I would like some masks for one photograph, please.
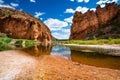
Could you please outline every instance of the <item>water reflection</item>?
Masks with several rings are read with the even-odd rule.
[[[120,69],[120,57],[114,56],[112,56],[101,54],[97,52],[89,50],[85,51],[87,50],[83,51],[82,49],[76,50],[78,49],[73,50],[73,48],[71,48],[63,46],[53,46],[52,50],[51,55],[58,55],[64,58],[71,60],[75,62],[79,62],[79,63],[93,66],[107,68],[116,69]]]
[[[57,55],[66,59],[71,60],[71,56],[70,55],[71,53],[70,48],[63,46],[53,46],[51,53],[51,55]]]
[[[119,69],[120,71],[120,57],[112,56],[105,55],[96,53],[95,52],[93,53],[82,52],[73,50],[71,50],[71,57],[72,61],[78,62],[82,64],[90,65],[98,67],[108,68],[115,69]]]
[[[50,45],[45,46],[39,45],[38,45],[25,49],[22,50],[28,53],[33,56],[37,56],[35,57],[42,55],[50,55],[51,49],[52,51],[52,46]]]
[[[23,50],[33,56],[34,56],[38,57],[36,56],[47,55],[57,55],[66,59],[81,63],[82,64],[84,64],[94,66],[101,67],[105,68],[118,69],[120,70],[120,57],[109,56],[107,55],[99,54],[96,52],[87,51],[83,52],[84,51],[79,49],[79,51],[71,49],[71,48],[63,46],[55,45],[57,46],[53,46],[47,45],[49,46],[36,46],[26,49]]]

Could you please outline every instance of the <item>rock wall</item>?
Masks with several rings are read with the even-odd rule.
[[[52,40],[51,32],[50,31],[48,27],[39,20],[38,19],[31,16],[31,15],[21,11],[14,10],[9,8],[5,8],[1,7],[0,10],[0,32],[5,33],[10,37],[18,39],[24,39],[37,40],[41,42],[51,42]]]
[[[83,14],[80,12],[76,12],[73,19],[73,23],[71,27],[71,30],[70,39],[72,39],[76,40],[81,39],[85,40],[87,39],[91,39],[98,38],[96,39],[111,38],[120,38],[120,5],[118,5],[114,3],[107,3],[105,7],[103,8],[102,8],[99,6],[98,5],[95,12],[93,11],[88,10],[85,14]]]

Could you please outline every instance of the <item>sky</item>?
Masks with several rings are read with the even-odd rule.
[[[97,10],[95,9],[99,4],[102,7],[106,6],[105,5],[105,3],[109,3],[116,2],[118,4],[120,4],[120,0],[0,0],[0,7],[7,7],[19,10],[26,12],[39,19],[48,26],[53,36],[54,37],[58,39],[68,39],[70,34],[70,30],[72,22],[72,21],[75,11],[78,11],[84,13],[88,10],[93,10],[93,11]]]

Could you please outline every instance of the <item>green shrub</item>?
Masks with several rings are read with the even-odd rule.
[[[0,40],[0,51],[7,50],[11,49],[10,45],[6,44],[8,43],[2,42]]]
[[[1,43],[2,42],[9,43],[12,41],[12,38],[8,38],[7,37],[3,38],[0,38]]]
[[[35,45],[36,41],[31,40],[27,40],[26,39],[25,44],[27,47]]]
[[[19,39],[15,39],[4,37],[6,38],[0,38],[0,51],[3,50],[7,50],[15,48],[13,49],[15,49],[25,48],[33,46],[36,44],[36,41],[32,40]],[[13,41],[13,43],[11,45],[10,43]],[[11,47],[13,46],[16,45],[16,48],[15,47]]]
[[[22,45],[22,43],[23,41],[19,39],[20,40],[16,40],[15,44],[18,45]]]
[[[14,13],[11,11],[7,11],[6,13],[5,11],[5,16],[8,16]]]

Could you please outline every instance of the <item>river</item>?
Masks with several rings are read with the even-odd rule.
[[[116,69],[120,70],[120,57],[118,56],[112,56],[96,53],[98,52],[91,51],[73,50],[72,48],[64,46],[56,45],[52,46],[36,46],[24,49],[21,50],[25,52],[26,52],[31,55],[34,56],[38,57],[36,56],[47,55],[56,55],[66,59],[71,60],[75,62],[77,62],[81,64],[84,64],[92,66],[100,67],[105,68]]]

